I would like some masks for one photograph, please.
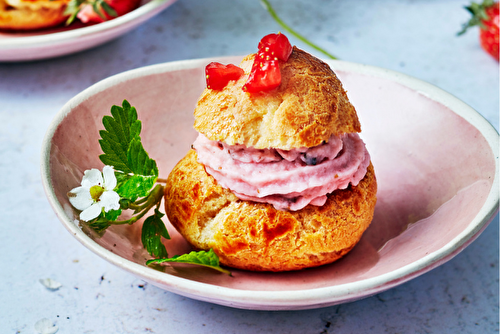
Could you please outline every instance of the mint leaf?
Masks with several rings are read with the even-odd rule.
[[[218,257],[211,248],[208,252],[204,251],[193,251],[188,254],[178,255],[174,256],[171,258],[164,258],[149,260],[146,263],[147,265],[155,263],[157,264],[167,262],[171,262],[184,263],[198,265],[208,267],[229,275],[231,276],[231,272],[220,267],[219,261]]]
[[[161,237],[168,239],[170,239],[168,232],[161,218],[165,215],[155,209],[155,214],[149,217],[144,221],[142,229],[141,240],[146,250],[154,257],[169,257],[166,249],[161,241]]]

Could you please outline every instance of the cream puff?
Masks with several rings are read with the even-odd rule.
[[[279,76],[280,80],[269,89],[246,88],[251,80],[266,80],[267,73],[255,73],[256,70],[269,70],[270,65],[261,65],[270,49],[259,46],[259,53],[245,57],[240,65],[242,76],[235,75],[222,87],[205,89],[198,101],[194,113],[195,118],[194,127],[200,134],[185,157],[177,164],[169,175],[165,189],[165,209],[170,222],[194,248],[202,250],[213,249],[224,266],[255,271],[289,271],[318,266],[333,262],[348,253],[358,242],[372,220],[376,201],[377,183],[370,156],[359,134],[361,127],[355,108],[351,104],[339,79],[326,63],[295,47],[291,48],[284,60],[270,57],[273,62],[270,76]]]

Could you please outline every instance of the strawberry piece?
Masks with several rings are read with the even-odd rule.
[[[141,1],[139,0],[108,0],[110,1],[106,1],[116,12],[118,16],[120,16],[125,14],[139,7]]]
[[[215,62],[211,62],[205,68],[207,88],[215,90],[221,90],[232,80],[238,80],[244,73],[243,69],[239,67],[232,64],[224,65],[220,63]]]
[[[269,60],[267,61],[254,62],[251,72],[248,79],[243,88],[246,92],[253,93],[270,90],[276,88],[280,85],[281,81],[281,75],[278,60]]]
[[[92,2],[83,5],[77,15],[78,19],[84,23],[101,23],[107,20],[110,20],[116,17],[121,16],[137,8],[140,4],[140,0],[105,0],[106,4],[115,12],[110,15],[102,5],[97,7],[100,11],[101,16],[95,12]]]
[[[466,32],[467,29],[474,26],[480,26],[480,43],[483,49],[491,55],[499,62],[499,3],[492,0],[485,0],[480,4],[474,2],[465,8],[472,14],[472,18],[467,23],[463,25],[463,29],[458,34],[460,35]]]
[[[258,48],[260,51],[264,51],[270,54],[271,57],[276,57],[283,61],[287,61],[292,51],[292,47],[288,39],[285,35],[280,33],[276,34],[270,34],[263,37],[259,43]]]
[[[263,37],[257,46],[259,50],[254,60],[251,72],[243,88],[247,92],[254,93],[264,91],[268,91],[277,88],[281,83],[281,75],[279,65],[279,61],[287,61],[292,53],[292,47],[288,39],[285,35],[280,33],[276,34],[270,34]]]

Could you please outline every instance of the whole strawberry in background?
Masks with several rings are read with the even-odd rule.
[[[499,62],[499,3],[492,0],[485,0],[480,4],[474,2],[465,8],[471,13],[472,17],[464,26],[462,30],[458,33],[460,35],[466,32],[468,28],[475,26],[479,26],[480,30],[480,43],[483,49],[491,55]]]

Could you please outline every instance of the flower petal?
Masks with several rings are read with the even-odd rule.
[[[85,187],[81,186],[83,187],[78,187],[73,189],[69,192],[68,193],[68,198],[71,204],[78,210],[84,210],[90,207],[94,202],[90,194],[90,189]]]
[[[104,188],[107,190],[114,190],[117,184],[117,180],[112,166],[106,166],[103,168],[104,184]]]
[[[92,169],[90,170],[86,170],[82,179],[81,185],[84,187],[89,188],[95,185],[103,185],[103,180],[102,173],[97,169]]]
[[[107,212],[112,209],[117,211],[120,207],[119,200],[120,200],[120,196],[114,191],[104,191],[100,198],[100,203],[99,201],[100,206],[104,208],[105,212]]]
[[[101,207],[102,207],[99,203],[99,202],[92,205],[91,206],[80,213],[80,219],[84,221],[89,221],[99,216],[101,212]]]

